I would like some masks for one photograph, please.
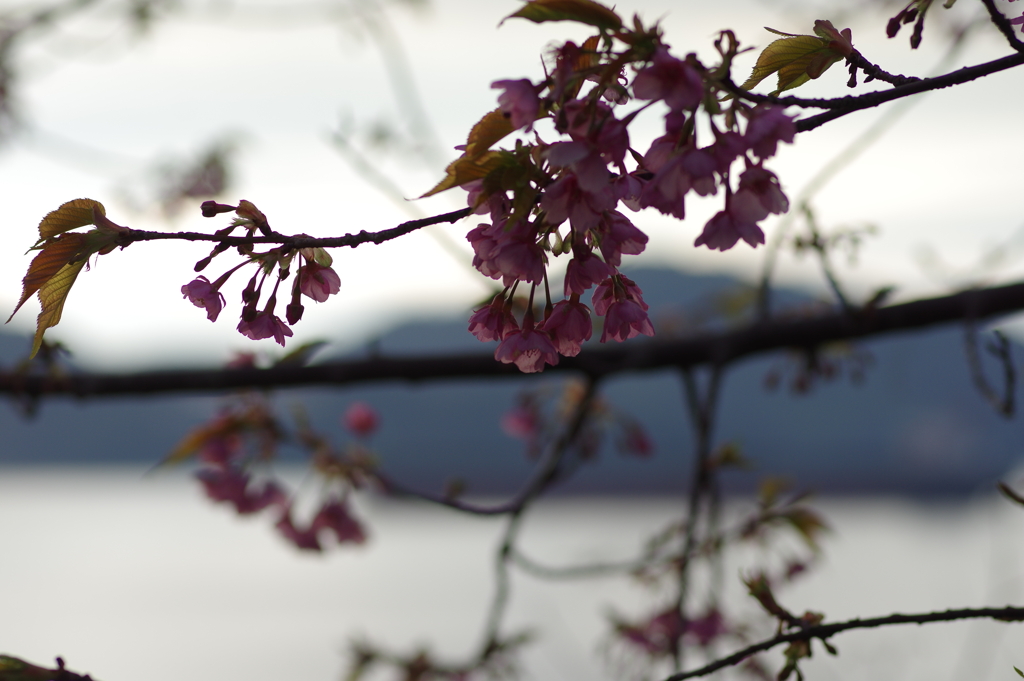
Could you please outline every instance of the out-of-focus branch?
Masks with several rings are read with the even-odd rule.
[[[1024,282],[1005,286],[971,290],[951,295],[885,307],[755,323],[733,331],[681,339],[659,340],[600,348],[587,348],[575,358],[564,358],[547,372],[573,371],[596,377],[619,373],[732,362],[748,356],[788,348],[806,349],[837,341],[879,336],[968,319],[975,321],[1024,309]],[[29,375],[17,372],[0,373],[0,392],[34,398],[61,395],[83,398],[124,395],[219,392],[247,388],[266,389],[308,386],[344,385],[390,381],[419,382],[434,380],[466,378],[524,377],[514,365],[497,363],[489,352],[348,360],[301,367],[283,366],[261,369],[173,370],[117,374],[75,374],[60,376]]]
[[[1003,608],[960,609],[918,614],[897,614],[869,619],[855,619],[847,621],[808,627],[782,634],[747,647],[731,655],[694,670],[671,675],[664,681],[679,681],[708,675],[722,668],[739,664],[754,654],[768,650],[781,644],[816,639],[824,640],[836,634],[850,630],[905,624],[922,624],[938,622],[947,622],[965,619],[991,619],[1007,622],[1018,622],[1024,620],[1024,607],[1007,606]]]

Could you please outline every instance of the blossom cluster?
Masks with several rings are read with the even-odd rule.
[[[189,435],[170,458],[174,460],[194,455],[201,465],[195,474],[209,499],[231,505],[239,515],[251,515],[267,510],[276,514],[275,528],[285,540],[302,550],[322,551],[324,536],[333,536],[337,543],[364,543],[367,533],[348,505],[349,491],[362,484],[364,467],[360,461],[361,445],[355,445],[355,456],[344,457],[334,454],[323,439],[315,435],[306,427],[300,430],[297,439],[312,450],[313,466],[327,481],[339,483],[323,497],[307,523],[297,521],[294,500],[283,485],[269,474],[254,477],[253,470],[268,463],[283,436],[282,429],[263,399],[246,398],[227,408],[212,420]],[[356,403],[343,415],[343,424],[359,438],[366,438],[376,427],[376,414],[364,404]]]
[[[238,246],[238,253],[247,259],[230,269],[213,282],[201,275],[181,288],[183,296],[196,306],[205,309],[209,320],[216,321],[226,302],[220,290],[233,273],[247,265],[254,264],[259,266],[242,293],[241,319],[237,329],[242,335],[254,340],[272,338],[280,345],[285,346],[285,338],[294,335],[290,327],[300,320],[304,311],[301,298],[305,296],[319,303],[340,291],[341,281],[339,276],[331,267],[332,257],[322,248],[293,249],[286,246],[275,248],[263,253],[255,253],[251,246]],[[230,226],[217,232],[224,237],[238,227],[243,227],[251,237],[257,230],[265,234],[270,233],[269,225],[264,214],[248,201],[241,201],[237,207],[209,201],[202,204],[203,215],[209,217],[228,212],[236,212],[236,217]],[[276,315],[277,295],[281,283],[289,278],[292,262],[298,262],[284,321]],[[197,272],[206,268],[215,256],[227,249],[219,244],[208,256],[197,263],[195,268]],[[261,308],[260,303],[265,281],[277,269],[277,274],[270,294]]]
[[[754,248],[765,241],[760,221],[788,210],[788,201],[775,174],[764,165],[782,142],[793,142],[796,124],[781,108],[729,100],[722,68],[706,68],[693,53],[682,59],[672,55],[656,27],[647,31],[637,22],[635,29],[593,37],[580,46],[569,40],[555,50],[548,78],[536,84],[526,79],[496,81],[499,109],[483,119],[470,134],[462,157],[449,167],[449,179],[434,190],[463,186],[473,213],[489,217],[466,235],[475,253],[473,264],[485,276],[501,281],[504,290],[470,317],[468,330],[481,341],[498,341],[495,358],[530,373],[558,363],[560,356],[575,357],[594,333],[594,315],[603,319],[599,341],[620,341],[655,333],[641,288],[619,270],[624,256],[643,253],[649,239],[619,207],[635,211],[650,208],[683,220],[687,195],[724,195],[724,204],[695,239],[695,245],[725,251],[742,240]],[[664,108],[664,132],[642,154],[630,145],[629,124],[656,102]],[[561,300],[552,298],[548,270],[554,258],[568,255]],[[489,150],[489,145],[511,131],[533,132],[533,142],[518,141],[514,150]],[[545,140],[534,127],[540,119],[549,119],[559,139]],[[736,52],[736,45],[724,36],[717,44],[726,64]],[[515,292],[530,287],[522,317],[514,315]],[[618,110],[632,101],[641,104],[622,116]],[[535,300],[539,289],[546,296],[542,307]],[[698,127],[698,116],[710,123]]]

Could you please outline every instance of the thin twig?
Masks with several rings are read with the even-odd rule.
[[[824,640],[836,634],[844,631],[902,624],[923,624],[937,622],[946,622],[964,619],[991,619],[1007,622],[1018,622],[1024,620],[1024,607],[1008,606],[1004,608],[961,609],[918,614],[897,614],[870,619],[859,619],[804,628],[797,631],[784,633],[752,645],[724,658],[715,661],[701,668],[669,676],[664,681],[678,681],[705,676],[725,667],[736,665],[757,653],[765,651],[785,643],[815,639]]]
[[[1010,46],[1018,52],[1024,53],[1024,43],[1015,34],[1014,27],[1007,18],[995,5],[994,0],[982,0],[992,22],[1007,40]]]

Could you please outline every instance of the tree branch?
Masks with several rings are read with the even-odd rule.
[[[1024,53],[1024,43],[1015,34],[1013,25],[1009,21],[1007,17],[996,7],[993,0],[981,0],[989,14],[991,21],[1004,36],[1012,48],[1018,52]]]
[[[296,249],[318,247],[328,248],[335,247],[356,247],[365,243],[379,244],[405,235],[428,226],[444,223],[453,223],[470,215],[470,208],[466,208],[443,214],[409,221],[392,228],[374,232],[363,231],[339,237],[317,238],[305,236],[231,236],[191,232],[155,232],[142,230],[128,229],[118,237],[118,246],[125,247],[135,242],[166,240],[206,241],[226,244],[230,247],[260,244],[278,244]]]
[[[664,681],[678,681],[705,676],[725,667],[735,665],[757,653],[765,651],[782,644],[797,641],[807,641],[815,638],[823,640],[843,631],[911,623],[922,624],[937,622],[946,622],[964,619],[992,619],[1008,622],[1018,622],[1024,620],[1024,607],[1007,606],[1003,608],[986,608],[950,610],[919,614],[897,614],[865,620],[857,619],[841,622],[808,627],[795,631],[778,635],[750,646],[695,670],[671,675]]]
[[[875,107],[884,103],[908,96],[964,83],[1024,64],[1024,51],[992,61],[965,68],[940,76],[924,79],[887,90],[829,100],[834,103],[829,111],[796,121],[797,132],[805,132],[816,128],[825,123],[856,111]],[[775,98],[780,105],[788,106],[785,100],[791,98]],[[819,104],[809,104],[824,109]]]
[[[587,349],[575,358],[564,358],[547,372],[572,371],[595,377],[630,371],[649,371],[672,367],[689,367],[713,363],[729,363],[745,357],[786,348],[808,349],[832,342],[879,336],[967,319],[978,320],[1024,309],[1024,282],[1011,285],[974,290],[882,308],[830,313],[811,317],[771,320],[723,333]],[[166,370],[121,374],[30,375],[23,372],[0,373],[0,392],[32,398],[63,395],[81,398],[172,393],[201,393],[247,389],[265,389],[310,386],[335,386],[390,381],[420,382],[440,379],[524,377],[514,365],[497,363],[490,353],[474,353],[346,360],[302,367],[284,366],[261,369]]]

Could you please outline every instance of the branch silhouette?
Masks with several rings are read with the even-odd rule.
[[[601,348],[588,348],[577,357],[565,358],[546,372],[577,372],[593,378],[629,371],[637,372],[728,363],[753,355],[788,348],[811,350],[826,343],[885,335],[964,320],[975,321],[1024,309],[1024,282],[1005,286],[969,290],[960,293],[879,308],[865,308],[847,312],[831,312],[815,316],[769,320],[730,331],[684,338],[658,340]],[[523,374],[513,365],[498,363],[489,352],[456,354],[369,358],[329,362],[308,366],[279,366],[263,369],[162,370],[131,373],[83,373],[63,375],[36,375],[17,371],[0,373],[0,393],[38,398],[64,395],[81,398],[170,393],[191,393],[312,386],[336,386],[391,381],[418,382],[447,379],[522,378]]]

